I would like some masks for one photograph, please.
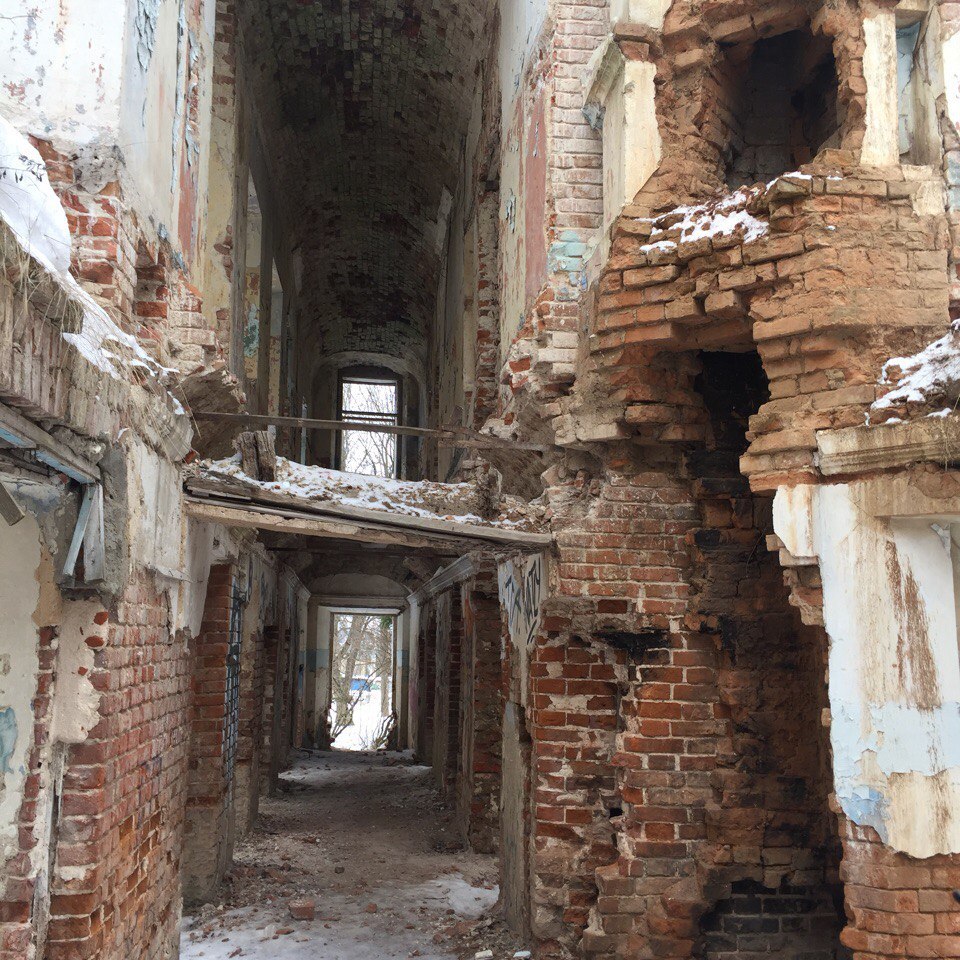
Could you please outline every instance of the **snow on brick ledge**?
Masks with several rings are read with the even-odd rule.
[[[440,519],[481,526],[492,526],[530,532],[538,530],[541,509],[518,498],[499,494],[479,483],[443,483],[431,481],[404,481],[343,472],[300,464],[278,456],[276,463],[277,481],[255,481],[244,472],[239,455],[215,461],[198,461],[187,471],[194,476],[240,481],[253,493],[257,489],[304,499],[316,503],[328,503],[420,518]]]
[[[71,238],[65,212],[48,179],[45,163],[39,153],[19,131],[0,114],[0,219],[6,224],[24,253],[38,263],[63,291],[64,296],[78,304],[84,314],[80,332],[64,332],[63,337],[91,364],[114,379],[124,379],[142,383],[146,380],[164,381],[171,372],[156,362],[133,337],[121,330],[107,313],[79,284],[70,272]],[[182,412],[177,401],[170,398],[177,413]]]
[[[912,356],[894,358],[885,363],[879,384],[892,385],[892,389],[872,405],[868,418],[868,424],[894,423],[920,416],[945,416],[955,411],[960,400],[960,321],[954,321],[946,335]]]

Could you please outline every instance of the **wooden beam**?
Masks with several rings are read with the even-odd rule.
[[[443,445],[458,446],[482,449],[503,449],[547,452],[553,448],[548,445],[529,443],[498,438],[460,427],[446,427],[437,429],[294,417],[273,416],[243,413],[228,413],[209,411],[193,411],[192,415],[197,421],[232,422],[249,427],[263,427],[271,425],[298,429],[330,431],[349,431],[383,433],[437,440]]]
[[[96,483],[100,481],[100,472],[98,467],[79,455],[38,426],[7,405],[0,403],[0,439],[21,450],[28,451],[38,460],[55,470],[82,484]]]
[[[294,513],[265,506],[246,506],[199,500],[188,496],[184,502],[187,515],[196,519],[227,526],[272,531],[277,533],[296,534],[335,540],[362,541],[384,545],[398,545],[410,550],[435,547],[435,541],[428,537],[412,535],[403,531],[377,530],[359,523],[337,522],[329,518]]]
[[[186,478],[186,490],[192,495],[210,496],[248,504],[255,510],[264,505],[275,506],[307,516],[328,518],[343,523],[349,522],[389,529],[401,529],[449,540],[488,541],[522,549],[538,550],[548,549],[553,541],[552,535],[492,526],[483,526],[462,521],[416,516],[342,504],[335,501],[311,500],[292,494],[255,487],[236,477],[221,477],[208,474]]]

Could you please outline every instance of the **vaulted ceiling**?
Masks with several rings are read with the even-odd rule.
[[[244,64],[255,90],[259,128],[270,167],[276,174],[275,194],[286,210],[304,257],[303,348],[325,353],[360,350],[403,356],[424,352],[436,296],[444,218],[462,163],[462,153],[483,56],[490,43],[489,16],[494,0],[239,0]]]

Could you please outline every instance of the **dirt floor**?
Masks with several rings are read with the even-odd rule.
[[[417,957],[426,960],[456,960],[490,950],[495,960],[524,956],[524,945],[516,942],[499,919],[496,857],[477,855],[463,849],[450,825],[450,812],[439,803],[429,768],[415,765],[404,754],[317,752],[299,754],[292,769],[282,776],[279,797],[263,799],[257,830],[238,845],[234,866],[217,901],[184,918],[181,960],[244,958],[253,960],[376,960]],[[314,919],[295,919],[294,912],[309,915],[312,901]]]

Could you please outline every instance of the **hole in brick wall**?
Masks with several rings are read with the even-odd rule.
[[[732,892],[703,919],[696,956],[705,960],[741,960],[773,956],[787,960],[834,960],[844,956],[838,943],[842,920],[830,892],[839,885],[839,847],[827,801],[830,788],[829,749],[821,735],[798,732],[819,730],[818,719],[825,702],[824,635],[804,626],[791,606],[776,555],[767,550],[764,536],[772,532],[772,498],[752,493],[738,463],[746,450],[750,419],[769,398],[768,381],[757,353],[700,353],[701,371],[695,382],[710,427],[706,443],[686,457],[702,525],[692,534],[692,583],[705,633],[716,646],[718,696],[724,710],[729,747],[718,755],[714,786],[716,814],[710,816],[708,838],[728,848],[730,860],[718,867],[718,876],[733,884]],[[770,864],[780,864],[790,883],[780,886],[780,875],[770,879]],[[746,868],[767,886],[742,878]]]
[[[766,181],[810,161],[824,147],[839,146],[841,121],[838,110],[838,82],[836,64],[829,37],[812,35],[808,30],[794,30],[756,43],[728,48],[721,66],[721,95],[726,102],[718,105],[719,121],[727,129],[726,180],[731,189]]]
[[[729,897],[721,901],[701,922],[701,936],[694,955],[699,960],[745,960],[774,957],[780,960],[842,960],[851,954],[838,943],[842,915],[832,891],[822,886],[791,886],[785,881],[778,889],[770,889],[750,879],[734,883]]]
[[[669,646],[669,639],[666,630],[650,629],[634,632],[630,632],[611,629],[598,631],[597,639],[617,649],[624,650],[634,662],[641,663],[651,662],[656,658],[659,651],[666,652]]]

